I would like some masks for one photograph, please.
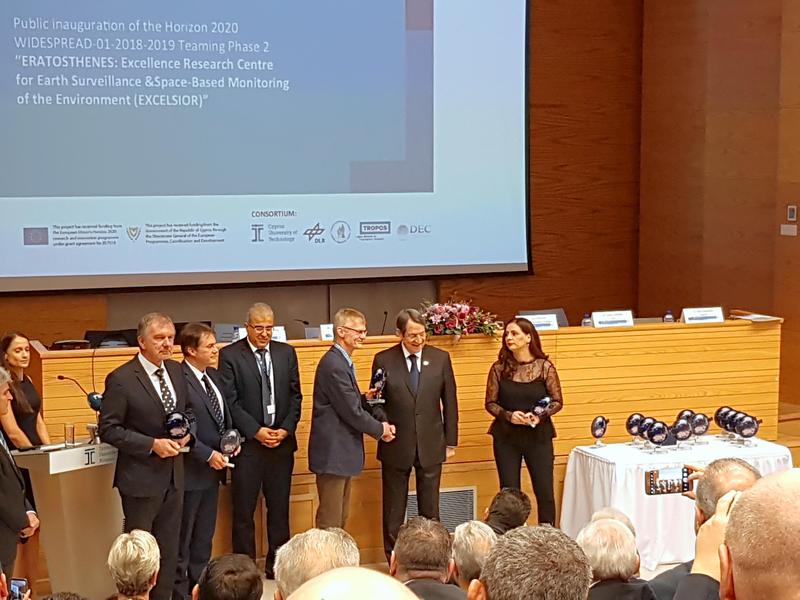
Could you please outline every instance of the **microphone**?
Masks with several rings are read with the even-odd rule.
[[[78,380],[60,374],[56,376],[58,380],[67,380],[73,382],[86,396],[88,404],[93,411],[98,412],[102,405],[102,395],[97,392],[87,392]]]
[[[297,322],[299,322],[305,326],[309,326],[310,324],[310,322],[306,320],[302,319],[294,318],[293,320]]]
[[[383,313],[384,317],[382,326],[381,331],[381,335],[384,335],[385,331],[385,328],[388,316],[388,311],[384,309]]]

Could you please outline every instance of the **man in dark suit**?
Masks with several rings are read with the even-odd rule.
[[[295,430],[300,417],[302,397],[296,351],[291,345],[271,340],[275,315],[269,304],[256,303],[247,311],[247,337],[222,349],[220,353],[220,371],[225,395],[229,402],[233,424],[246,438],[232,474],[233,514],[233,551],[255,558],[255,536],[253,518],[260,490],[264,493],[267,510],[267,526],[268,548],[265,571],[268,578],[274,579],[273,568],[276,550],[289,539],[289,500],[296,445]]]
[[[402,339],[400,343],[375,355],[372,365],[372,374],[381,368],[386,374],[386,383],[382,395],[386,403],[374,411],[375,416],[396,425],[398,438],[390,443],[379,442],[377,458],[382,464],[383,520],[383,537],[387,561],[391,553],[400,527],[405,519],[409,478],[412,468],[415,472],[419,514],[430,519],[439,519],[439,490],[443,462],[454,454],[458,438],[458,410],[455,380],[449,354],[445,351],[426,345],[426,330],[424,318],[416,309],[404,309],[398,314],[396,323],[397,333]]]
[[[186,380],[180,363],[171,360],[176,329],[170,317],[161,313],[149,313],[141,318],[137,332],[140,351],[136,357],[111,372],[106,379],[99,425],[101,439],[119,449],[114,479],[121,498],[125,533],[138,529],[151,532],[158,542],[161,554],[159,576],[150,596],[156,600],[169,600],[172,595],[177,565],[181,516],[184,486],[184,467],[182,449],[191,441],[191,434],[180,440],[169,439],[165,430],[165,418],[170,412],[187,412],[187,393]]]
[[[39,525],[39,521],[35,512],[26,497],[23,477],[16,465],[4,438],[0,434],[0,562],[10,575],[12,574],[17,550],[17,541],[32,536]],[[12,376],[4,369],[0,367],[0,417],[8,412],[12,396],[9,386]]]
[[[371,415],[364,404],[365,398],[374,398],[374,389],[362,396],[358,386],[352,360],[353,351],[362,345],[367,333],[364,314],[352,308],[342,308],[334,315],[335,343],[319,362],[315,375],[312,419],[308,450],[309,469],[315,473],[319,502],[316,518],[316,527],[322,529],[332,527],[345,528],[349,510],[350,479],[362,471],[364,463],[363,434],[389,442],[394,438],[394,426],[378,420]]]
[[[225,481],[228,459],[220,452],[221,435],[232,427],[230,411],[222,391],[223,386],[215,367],[219,353],[213,329],[202,323],[190,323],[182,328],[180,338],[181,347],[184,357],[183,372],[187,382],[189,405],[196,419],[195,443],[185,461],[185,487],[181,528],[179,557],[176,581],[176,596],[187,600],[210,558],[217,515],[219,485]]]

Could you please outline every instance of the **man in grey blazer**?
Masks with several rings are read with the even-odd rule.
[[[315,524],[317,528],[345,527],[349,509],[350,480],[360,473],[364,465],[364,433],[388,443],[394,438],[394,427],[371,416],[364,404],[365,400],[374,398],[374,389],[362,396],[357,383],[352,358],[353,351],[362,345],[367,333],[364,314],[352,308],[342,308],[334,315],[335,343],[319,362],[314,383],[312,419],[308,450],[309,469],[315,474],[319,500]]]
[[[397,335],[402,338],[400,343],[375,355],[372,366],[373,375],[380,367],[386,373],[386,383],[383,393],[385,404],[372,412],[377,418],[391,422],[397,427],[397,439],[390,444],[379,443],[377,456],[382,464],[383,530],[385,553],[389,560],[399,529],[405,519],[409,478],[412,468],[415,472],[419,515],[431,519],[439,520],[439,490],[443,462],[454,454],[458,439],[458,410],[455,380],[449,353],[426,344],[425,320],[416,309],[404,309],[398,314],[396,323]]]

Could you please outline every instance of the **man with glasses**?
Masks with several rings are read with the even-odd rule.
[[[315,376],[312,420],[308,451],[309,468],[315,474],[319,500],[315,526],[321,529],[333,527],[345,528],[349,510],[350,480],[362,471],[364,464],[363,434],[388,442],[394,439],[394,426],[378,420],[369,414],[364,402],[374,397],[374,389],[362,395],[358,386],[352,358],[353,351],[362,346],[367,334],[366,319],[362,313],[352,308],[342,308],[334,315],[335,343],[319,362]]]
[[[419,516],[439,520],[439,490],[443,462],[454,455],[458,439],[458,410],[455,381],[450,356],[446,351],[426,345],[426,328],[423,316],[416,309],[404,309],[397,315],[396,332],[401,339],[400,343],[375,355],[372,366],[372,374],[380,368],[386,373],[386,384],[383,391],[384,404],[372,412],[377,418],[391,422],[397,427],[397,439],[391,443],[379,443],[377,458],[382,464],[383,531],[385,553],[389,561],[400,527],[405,519],[409,479],[412,468],[415,472]]]
[[[253,519],[259,492],[263,492],[267,509],[267,527],[268,549],[265,569],[267,578],[274,579],[273,568],[276,550],[290,538],[289,519],[289,503],[292,474],[297,443],[294,433],[301,414],[301,392],[297,356],[293,346],[272,340],[274,313],[269,305],[257,302],[248,309],[246,324],[247,337],[222,349],[219,358],[224,394],[229,403],[234,426],[246,438],[232,472],[233,519],[232,530],[233,552],[255,557],[255,533]]]

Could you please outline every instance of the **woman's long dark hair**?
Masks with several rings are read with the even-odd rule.
[[[9,388],[12,394],[14,400],[18,406],[18,412],[24,415],[31,415],[34,411],[21,387],[22,380],[17,378],[14,368],[9,365],[7,358],[7,352],[14,339],[21,338],[29,342],[29,338],[23,333],[17,331],[13,331],[5,334],[0,340],[0,365],[10,373],[11,377],[9,384]]]
[[[538,333],[533,325],[529,320],[515,317],[506,324],[503,334],[503,341],[498,355],[498,359],[502,365],[501,370],[501,378],[511,378],[518,364],[513,354],[507,347],[505,342],[506,332],[510,324],[515,324],[521,329],[523,333],[532,336],[529,345],[529,350],[534,359],[548,359],[548,355],[542,351],[540,339]]]

